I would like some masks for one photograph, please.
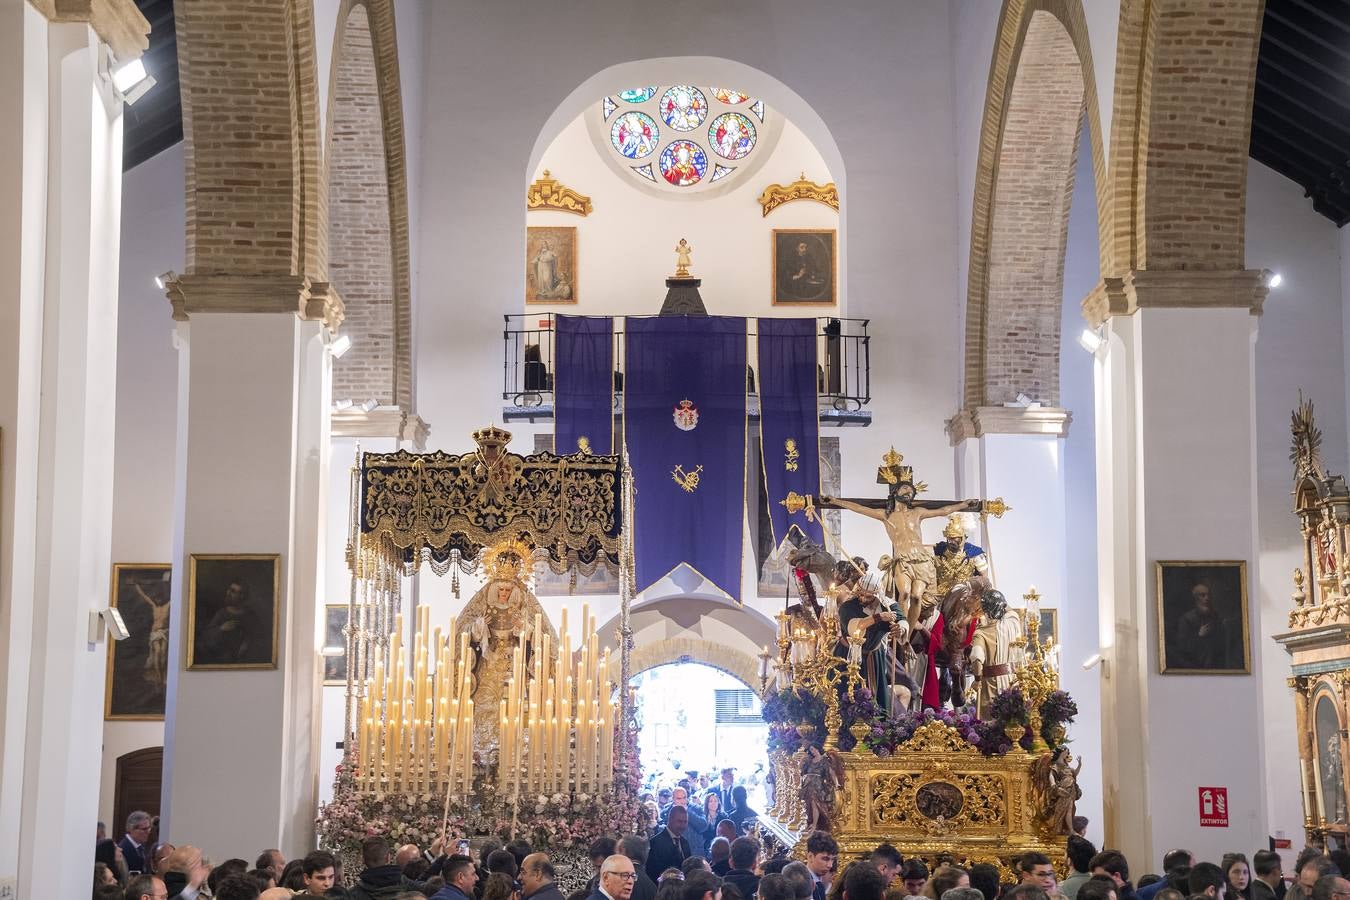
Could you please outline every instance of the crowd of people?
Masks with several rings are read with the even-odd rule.
[[[211,864],[197,847],[152,842],[153,820],[144,813],[132,813],[120,842],[106,837],[100,823],[94,875],[93,900],[303,900],[322,897],[343,900],[780,900],[1349,900],[1350,852],[1308,849],[1299,855],[1293,872],[1285,876],[1280,855],[1272,850],[1224,854],[1218,863],[1198,861],[1188,849],[1171,850],[1162,859],[1162,874],[1146,874],[1133,881],[1129,862],[1119,850],[1099,850],[1079,832],[1069,836],[1064,860],[1027,852],[1016,861],[1016,883],[1004,883],[999,867],[983,863],[964,868],[946,863],[931,871],[923,859],[907,859],[887,843],[858,858],[841,862],[838,844],[828,832],[814,832],[805,839],[805,860],[791,862],[784,853],[770,854],[744,829],[754,813],[737,818],[733,811],[746,810],[744,791],[729,775],[699,798],[686,784],[656,794],[656,822],[638,833],[599,837],[587,848],[593,877],[585,887],[564,893],[550,856],[521,841],[485,841],[473,857],[463,841],[450,854],[440,839],[425,849],[412,844],[395,846],[386,835],[370,835],[361,846],[361,869],[348,884],[340,857],[321,849],[289,861],[278,849],[264,849],[251,865],[242,858]],[[720,815],[723,795],[730,798],[732,812]],[[698,820],[703,830],[696,837],[691,823]],[[712,839],[703,840],[711,821]]]

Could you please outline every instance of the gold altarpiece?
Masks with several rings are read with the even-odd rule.
[[[1321,432],[1314,423],[1312,402],[1302,399],[1293,414],[1291,458],[1295,468],[1294,509],[1301,525],[1303,566],[1295,569],[1288,631],[1274,637],[1292,656],[1292,676],[1287,680],[1294,693],[1305,829],[1308,844],[1333,849],[1350,846],[1350,826],[1345,778],[1347,763],[1346,731],[1350,706],[1350,554],[1350,490],[1343,476],[1327,472],[1320,459]]]

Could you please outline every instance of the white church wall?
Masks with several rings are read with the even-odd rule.
[[[526,316],[549,311],[585,315],[652,315],[659,311],[664,295],[664,279],[675,271],[674,246],[682,236],[694,247],[692,273],[705,281],[700,291],[710,314],[784,317],[838,314],[837,307],[776,307],[772,305],[772,230],[786,228],[838,228],[839,214],[820,202],[790,202],[765,217],[756,198],[768,183],[792,183],[804,172],[809,180],[825,183],[832,178],[821,156],[797,127],[787,121],[776,145],[759,170],[743,180],[738,174],[730,192],[697,202],[673,195],[657,197],[614,172],[599,155],[587,130],[587,119],[600,116],[598,101],[569,124],[549,146],[534,177],[548,169],[554,178],[592,199],[594,212],[585,218],[559,211],[530,211],[527,225],[577,227],[577,304],[528,306]]]
[[[167,270],[183,271],[184,243],[183,144],[177,144],[124,174],[117,350],[117,408],[114,458],[112,558],[115,563],[170,563],[172,558],[174,445],[176,421],[177,352],[172,345],[173,325],[167,300],[152,279]],[[127,752],[163,744],[164,722],[115,720],[104,722],[99,816],[118,837],[124,823],[113,822],[116,760]]]
[[[954,112],[954,140],[957,182],[954,211],[957,217],[957,241],[953,249],[957,278],[957,301],[962,313],[963,324],[969,277],[970,238],[976,175],[991,59],[998,29],[1001,4],[995,0],[956,0],[949,5],[951,21],[952,49],[950,65]],[[960,407],[960,396],[953,398],[952,413]]]
[[[764,6],[716,6],[717,28],[687,33],[665,29],[614,0],[587,4],[562,17],[539,16],[530,5],[517,0],[496,5],[466,29],[452,7],[428,8],[421,277],[429,298],[417,308],[419,411],[433,426],[432,447],[462,448],[471,429],[500,416],[501,314],[520,310],[523,293],[523,190],[533,173],[529,139],[560,111],[559,130],[614,83],[664,81],[677,70],[693,80],[731,83],[785,110],[822,154],[841,189],[841,271],[851,315],[872,318],[873,427],[844,434],[844,494],[875,494],[876,460],[893,442],[932,486],[931,496],[945,496],[952,488],[951,452],[942,425],[956,406],[960,363],[955,266],[954,162],[951,151],[950,23],[944,7],[924,3],[879,4],[865,15],[847,16],[804,0]],[[883,532],[871,522],[848,522],[844,538],[851,551],[874,557],[888,549]],[[503,58],[537,58],[541,47],[568,48],[548,55],[549,75],[540,77],[537,67],[502,65]],[[631,242],[652,243],[665,253],[666,235],[635,225]],[[664,284],[634,282],[633,293],[659,306]],[[588,87],[584,102],[571,95],[608,65],[604,88]],[[709,55],[692,68],[668,57],[695,49]],[[849,47],[848,66],[819,50],[824,47]],[[538,163],[554,134],[543,134]],[[706,282],[705,296],[721,289]]]
[[[1314,400],[1318,423],[1326,437],[1322,449],[1324,463],[1335,472],[1347,471],[1345,374],[1340,253],[1341,234],[1332,222],[1313,211],[1301,187],[1259,163],[1249,161],[1246,212],[1246,266],[1278,272],[1284,280],[1267,296],[1256,342],[1257,504],[1259,520],[1259,578],[1249,586],[1251,616],[1259,616],[1261,640],[1253,644],[1254,665],[1261,674],[1245,720],[1265,746],[1267,799],[1270,834],[1285,833],[1301,848],[1302,824],[1293,694],[1284,681],[1290,675],[1289,656],[1270,636],[1287,631],[1293,569],[1304,565],[1298,523],[1291,511],[1292,468],[1288,460],[1289,416],[1300,391]]]

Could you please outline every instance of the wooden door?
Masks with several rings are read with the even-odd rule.
[[[156,818],[160,813],[163,755],[163,746],[156,746],[130,752],[118,758],[116,764],[114,807],[113,821],[109,822],[109,836],[119,840],[125,832],[126,819],[133,812],[139,810],[144,811]],[[157,834],[152,834],[152,840],[157,839]]]

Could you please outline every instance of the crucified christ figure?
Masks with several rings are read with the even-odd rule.
[[[878,482],[890,485],[885,500],[867,499],[850,499],[822,496],[818,498],[818,506],[852,511],[885,524],[893,552],[879,562],[890,594],[904,609],[911,631],[918,627],[924,610],[924,600],[937,583],[934,551],[922,538],[921,523],[925,519],[965,512],[991,513],[998,517],[1008,508],[999,500],[919,501],[914,498],[922,487],[913,481],[912,467],[901,465],[902,457],[893,450],[884,457],[884,463],[878,470]]]

